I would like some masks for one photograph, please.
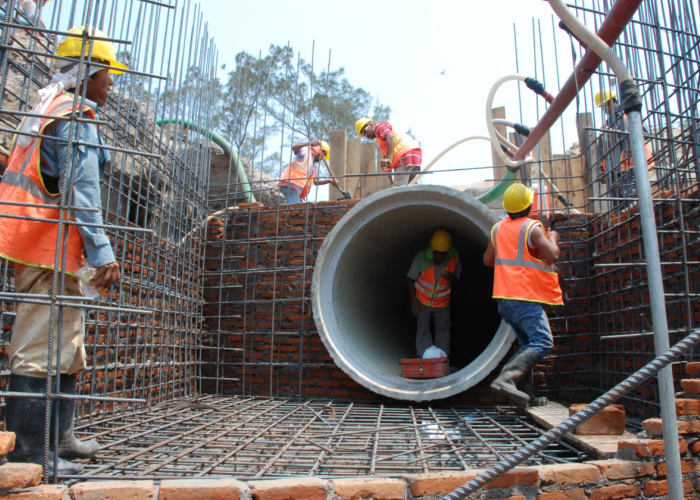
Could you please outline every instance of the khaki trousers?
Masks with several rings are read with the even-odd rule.
[[[51,306],[26,303],[18,303],[16,317],[13,328],[9,350],[9,359],[11,372],[20,375],[38,377],[46,377],[48,370],[48,338]],[[84,310],[63,306],[60,373],[70,375],[84,371],[86,367],[86,354],[84,344],[85,325]],[[15,264],[15,288],[17,293],[39,294],[48,295],[52,289],[53,277],[53,270]],[[76,296],[83,296],[80,279],[70,275],[65,275],[65,295]],[[55,321],[52,372],[57,366],[58,326],[59,312],[57,308]]]

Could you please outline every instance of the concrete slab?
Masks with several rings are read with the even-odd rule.
[[[618,448],[618,441],[632,439],[636,437],[629,432],[625,432],[621,435],[578,435],[569,433],[563,437],[564,440],[580,449],[584,451],[592,457],[600,460],[614,458]],[[548,430],[560,424],[569,417],[568,408],[557,403],[551,403],[545,406],[528,408],[524,412],[536,422]]]

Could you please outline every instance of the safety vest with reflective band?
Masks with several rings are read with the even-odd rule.
[[[395,169],[399,164],[401,159],[405,154],[414,149],[420,149],[419,144],[408,134],[401,132],[392,131],[394,138],[394,146],[391,153],[388,157],[390,161],[390,167],[382,167],[382,170],[386,172],[390,172]],[[385,139],[381,139],[377,136],[376,138],[383,156],[383,157],[387,157],[387,143]]]
[[[0,215],[0,256],[13,261],[30,266],[53,269],[54,265],[57,243],[58,223],[59,213],[58,208],[48,208],[58,206],[61,199],[60,194],[50,194],[44,184],[41,173],[40,154],[41,138],[35,138],[28,148],[13,147],[0,187],[0,200],[5,201],[46,205],[46,208],[1,204],[0,213],[17,217],[11,218]],[[67,237],[65,258],[66,272],[73,274],[84,265],[83,241],[75,225],[63,225],[63,237]],[[45,114],[55,116],[68,115],[72,113],[73,103],[73,95],[64,93],[54,99]],[[43,135],[45,128],[55,120],[51,118],[43,118],[38,132]],[[94,111],[88,106],[83,106],[84,116],[95,119]],[[68,214],[64,212],[64,220],[69,220]],[[63,254],[58,260],[63,263]],[[50,220],[30,220],[38,218]]]
[[[288,186],[293,183],[301,189],[301,199],[305,200],[310,190],[317,172],[317,162],[312,160],[313,155],[309,147],[306,159],[304,163],[293,161],[287,167],[282,174],[279,183],[280,186]]]
[[[533,227],[542,222],[523,217],[514,220],[508,217],[494,225],[491,234],[491,240],[495,250],[495,268],[493,297],[499,299],[509,299],[543,303],[553,305],[563,305],[562,291],[559,285],[558,275],[552,266],[537,255],[533,255],[528,247],[528,236]]]
[[[435,271],[436,267],[433,261],[433,251],[430,246],[428,249],[420,253],[418,259],[418,264],[419,274],[414,285],[417,299],[424,305],[432,307],[446,307],[450,304],[451,285],[450,281],[440,276],[436,281]],[[444,267],[453,274],[459,259],[458,252],[452,246],[447,253],[447,257],[448,261]]]

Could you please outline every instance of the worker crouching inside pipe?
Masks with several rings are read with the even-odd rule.
[[[355,381],[376,393],[397,399],[417,401],[440,399],[459,394],[480,382],[494,370],[506,354],[515,337],[506,323],[502,322],[493,299],[493,269],[483,265],[482,256],[488,244],[491,229],[498,220],[493,212],[476,199],[459,191],[441,186],[414,186],[382,191],[362,201],[341,220],[326,238],[317,258],[312,284],[312,302],[315,322],[324,343],[337,365]],[[411,311],[411,301],[406,289],[406,276],[415,255],[425,248],[437,228],[445,229],[451,236],[452,244],[458,251],[462,269],[460,279],[452,282],[450,305],[451,312],[450,361],[457,371],[439,379],[408,379],[403,377],[399,359],[416,357],[416,320]]]

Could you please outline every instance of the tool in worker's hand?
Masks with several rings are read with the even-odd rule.
[[[337,188],[341,193],[344,199],[353,199],[352,195],[349,191],[343,190],[338,184]],[[329,164],[323,156],[320,157],[323,161],[330,175],[337,181],[329,165]]]

